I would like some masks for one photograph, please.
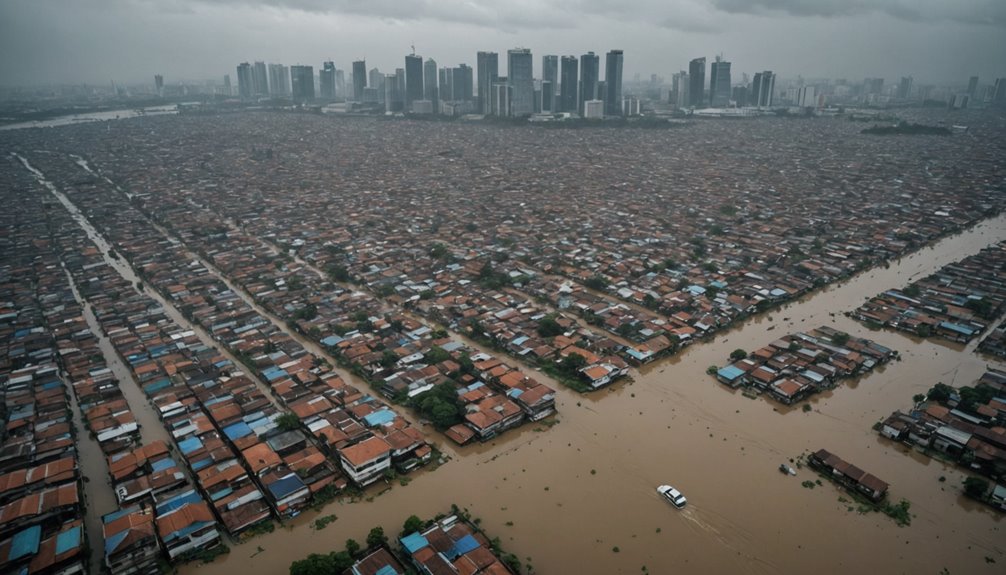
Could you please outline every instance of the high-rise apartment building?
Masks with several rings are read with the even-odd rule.
[[[713,107],[724,107],[728,105],[731,97],[731,63],[723,60],[717,56],[710,69],[710,105]]]
[[[499,75],[498,54],[495,52],[487,52],[481,51],[477,53],[477,88],[478,104],[480,113],[488,115],[493,114],[494,110],[493,103],[494,99],[493,86],[497,82]]]
[[[610,50],[606,56],[605,85],[605,92],[604,96],[605,106],[604,114],[614,116],[621,115],[622,111],[622,87],[623,65],[623,50]]]
[[[269,90],[267,68],[265,62],[256,61],[252,69],[253,93],[256,96],[266,96],[269,94]]]
[[[432,108],[435,114],[439,112],[439,98],[440,100],[437,62],[431,58],[427,58],[423,64],[424,84],[424,91],[423,98],[431,102]]]
[[[550,82],[553,89],[553,94],[558,94],[559,84],[559,57],[556,55],[545,55],[542,59],[542,82],[546,81]]]
[[[243,100],[247,100],[252,98],[253,92],[252,69],[250,64],[246,62],[237,65],[238,96]]]
[[[353,61],[352,68],[353,92],[353,100],[357,102],[363,102],[363,93],[368,84],[367,82],[368,78],[366,67],[366,62],[363,60]]]
[[[422,57],[414,54],[405,55],[405,78],[406,86],[404,96],[404,107],[406,111],[412,111],[412,102],[423,99],[424,91],[424,80],[423,61]]]
[[[751,105],[758,107],[771,107],[773,104],[773,100],[775,77],[774,73],[770,71],[764,71],[755,74],[751,87],[749,98]]]
[[[295,103],[304,103],[313,101],[315,97],[314,75],[313,66],[301,65],[290,66],[291,76],[292,97]]]
[[[326,61],[319,72],[319,90],[321,99],[330,102],[335,100],[336,94],[335,88],[336,84],[336,79],[335,77],[336,69],[333,61]]]
[[[588,52],[580,57],[580,77],[577,110],[582,117],[584,113],[584,103],[589,100],[593,100],[598,99],[599,65],[599,57],[592,52]]]
[[[534,96],[533,63],[532,55],[530,49],[516,48],[508,51],[508,77],[512,91],[510,110],[510,116],[526,116],[534,113]]]
[[[269,63],[268,68],[270,95],[273,97],[290,97],[290,86],[289,69],[285,66],[281,64],[275,64]]]
[[[705,89],[705,79],[706,59],[704,57],[691,60],[689,64],[689,105],[693,107],[702,107],[705,103],[704,93]]]
[[[577,112],[578,76],[578,63],[575,56],[563,56],[561,59],[561,83],[559,95],[559,100],[557,108],[559,112],[573,113]]]

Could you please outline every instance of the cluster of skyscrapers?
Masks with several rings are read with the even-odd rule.
[[[450,115],[478,114],[501,117],[526,117],[537,113],[556,114],[562,113],[588,118],[628,116],[640,114],[640,100],[623,96],[623,51],[614,49],[605,54],[603,76],[600,56],[591,51],[581,55],[543,55],[540,72],[536,77],[532,51],[523,47],[507,50],[503,63],[498,52],[478,51],[474,69],[465,63],[441,68],[435,60],[412,53],[404,56],[404,66],[389,74],[367,66],[364,60],[353,61],[350,78],[331,61],[324,62],[316,74],[313,66],[269,64],[260,61],[237,65],[238,95],[245,100],[268,98],[290,99],[299,104],[345,101],[353,108],[373,111]],[[992,105],[1006,104],[1006,79],[997,79],[993,85],[979,86],[978,77],[971,77],[966,90],[947,94],[933,91],[931,86],[917,86],[910,75],[886,86],[883,78],[867,78],[860,84],[846,82],[806,84],[801,80],[785,82],[777,89],[776,74],[768,70],[755,73],[750,83],[746,74],[736,84],[731,75],[731,63],[718,56],[708,65],[705,56],[691,60],[687,69],[673,75],[670,89],[660,99],[679,109],[793,106],[818,109],[831,102],[855,102],[881,106],[890,102],[931,101],[933,97],[947,101],[950,107],[961,108],[971,104]],[[164,94],[163,77],[155,76],[157,94]],[[225,90],[230,91],[229,77],[225,77]]]
[[[623,55],[622,50],[612,50],[606,54],[604,76],[600,72],[600,57],[592,51],[579,56],[543,55],[541,77],[535,78],[532,52],[525,48],[515,48],[506,52],[506,75],[501,75],[499,53],[478,51],[475,70],[466,64],[450,67],[438,67],[436,60],[423,58],[413,53],[405,56],[404,66],[387,75],[375,68],[368,71],[364,60],[352,62],[351,89],[347,91],[344,72],[326,61],[317,75],[317,94],[313,66],[285,66],[260,62],[239,64],[237,68],[238,96],[247,100],[269,97],[291,98],[296,103],[343,100],[365,106],[382,108],[388,112],[433,113],[456,115],[475,113],[504,117],[523,117],[538,113],[568,113],[590,118],[627,115],[639,112],[638,101],[622,99]]]

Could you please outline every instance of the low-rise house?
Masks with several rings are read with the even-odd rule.
[[[157,533],[163,547],[171,560],[192,555],[220,544],[220,536],[217,528],[217,524],[209,507],[195,491],[190,489],[181,493],[169,496],[157,502],[155,507]]]
[[[822,449],[810,455],[808,459],[811,465],[829,473],[833,479],[861,493],[876,502],[884,498],[889,488],[887,483],[849,463],[826,450]]]
[[[160,556],[160,549],[155,531],[153,508],[133,506],[102,516],[102,527],[104,543],[104,565],[112,575],[152,574],[159,573],[158,560]]]
[[[350,479],[355,483],[361,486],[366,486],[380,479],[386,471],[390,469],[392,448],[384,439],[374,436],[352,445],[337,450],[344,470]]]

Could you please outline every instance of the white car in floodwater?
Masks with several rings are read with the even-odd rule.
[[[680,509],[686,506],[687,501],[683,494],[674,488],[668,485],[662,485],[657,488],[657,492],[673,505]]]

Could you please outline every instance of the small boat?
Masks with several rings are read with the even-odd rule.
[[[657,492],[673,505],[677,508],[681,509],[688,503],[684,495],[674,488],[668,485],[662,485],[657,488]]]
[[[784,464],[780,464],[779,469],[780,472],[788,475],[795,476],[796,474],[796,470],[787,464],[783,463]]]

